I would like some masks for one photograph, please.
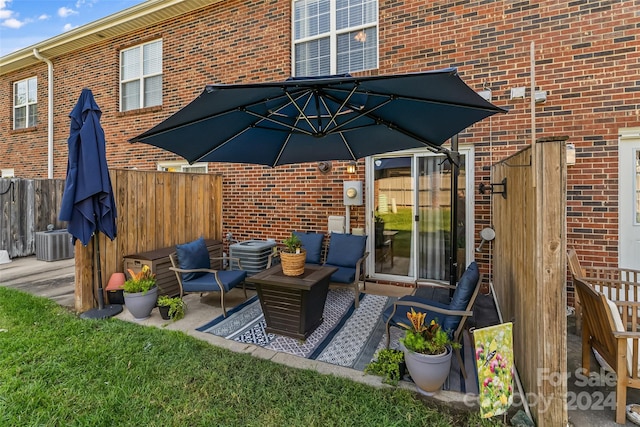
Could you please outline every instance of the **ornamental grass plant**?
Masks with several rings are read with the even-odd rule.
[[[302,370],[214,346],[184,333],[122,321],[114,318],[99,320],[82,319],[50,300],[0,286],[0,426],[280,426],[483,426],[502,425],[493,420],[482,420],[477,412],[458,411],[421,400],[413,391],[397,388],[376,388],[346,379],[309,370]]]
[[[406,329],[404,338],[400,338],[400,342],[408,349],[417,353],[432,355],[437,355],[445,353],[448,347],[455,348],[459,348],[460,344],[452,341],[450,335],[442,329],[440,324],[433,319],[428,326],[424,324],[426,313],[417,312],[411,307],[411,311],[407,313],[409,324],[399,323],[400,326]]]

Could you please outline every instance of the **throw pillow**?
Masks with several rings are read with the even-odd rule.
[[[479,270],[476,262],[474,260],[467,268],[461,277],[454,292],[450,306],[450,310],[466,310],[469,301],[478,283],[479,277]]]
[[[324,238],[324,233],[308,232],[302,232],[294,231],[293,234],[297,236],[301,240],[303,248],[306,250],[306,263],[321,264],[322,250],[322,246]]]
[[[211,269],[209,253],[203,237],[198,238],[200,239],[184,244],[179,244],[176,246],[179,268],[184,269]],[[193,272],[191,273],[183,273],[182,275],[183,281],[188,281],[203,276],[206,272]]]
[[[327,264],[343,267],[355,268],[357,262],[364,254],[366,246],[366,236],[347,234],[333,233],[332,231],[330,239],[329,248],[326,261]]]

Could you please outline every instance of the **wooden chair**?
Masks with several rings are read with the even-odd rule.
[[[467,319],[474,314],[472,309],[482,282],[484,279],[483,275],[479,275],[476,264],[474,261],[465,271],[457,286],[436,282],[416,281],[417,287],[427,286],[448,289],[454,289],[454,293],[449,305],[430,300],[412,295],[402,297],[383,313],[383,318],[386,324],[386,347],[389,348],[390,340],[390,326],[399,327],[399,323],[407,323],[407,314],[413,308],[416,312],[426,312],[425,324],[436,318],[444,330],[448,331],[453,340],[460,344],[462,340],[462,333]],[[459,349],[454,349],[463,377],[467,378],[462,356]]]
[[[596,290],[594,284],[582,277],[575,277],[574,283],[583,307],[582,352],[582,366],[585,376],[590,371],[591,349],[595,350],[617,375],[616,393],[616,423],[625,424],[627,387],[640,389],[640,378],[639,355],[640,333],[638,329],[638,310],[640,306],[640,302],[611,301],[603,293]]]
[[[615,267],[586,267],[582,266],[576,252],[572,247],[567,250],[567,259],[569,268],[575,284],[576,278],[581,278],[585,279],[593,286],[595,290],[601,292],[608,298],[613,300],[630,301],[640,301],[640,270]],[[577,331],[580,331],[583,314],[583,308],[581,305],[578,294],[576,294],[575,306],[576,312],[576,325]]]

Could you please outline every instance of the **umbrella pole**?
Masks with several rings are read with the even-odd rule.
[[[450,221],[450,247],[449,270],[449,280],[451,286],[455,286],[457,282],[457,245],[458,195],[458,182],[460,157],[458,149],[458,135],[456,134],[451,139],[451,149],[452,153],[451,166],[451,207],[450,212],[451,216]],[[452,298],[454,290],[450,289],[450,295]]]
[[[85,312],[80,315],[81,318],[100,319],[111,317],[116,315],[123,311],[122,305],[118,304],[115,304],[104,306],[104,299],[102,281],[102,275],[100,257],[99,237],[95,232],[93,236],[94,252],[94,266],[97,261],[97,270],[98,292],[97,298],[98,302],[98,308],[91,309]],[[94,285],[93,289],[95,289]]]
[[[101,310],[104,308],[104,299],[102,283],[102,274],[100,256],[100,251],[99,238],[97,234],[94,234],[93,238],[94,248],[94,253],[95,261],[97,264],[97,270],[98,292],[97,298],[98,300],[98,309]]]

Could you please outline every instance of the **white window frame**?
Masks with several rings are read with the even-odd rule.
[[[145,80],[149,78],[158,76],[163,77],[163,39],[157,39],[128,48],[120,51],[119,72],[119,76],[120,83],[119,87],[120,97],[120,111],[122,112],[162,105],[162,92],[160,96],[160,103],[145,105]],[[151,44],[160,42],[160,63],[159,72],[144,74],[144,47]],[[139,49],[139,61],[140,67],[139,74],[130,78],[124,79],[123,74],[124,56],[126,52],[129,52],[136,49]],[[123,97],[124,97],[124,84],[139,81],[138,107],[125,109]],[[164,83],[164,79],[162,79],[161,90]]]
[[[296,57],[295,52],[297,44],[322,39],[329,38],[330,50],[330,74],[338,74],[338,42],[337,44],[338,35],[374,28],[376,33],[376,44],[375,49],[376,53],[375,64],[373,67],[369,68],[350,70],[347,72],[359,72],[379,68],[379,0],[376,0],[377,4],[375,10],[375,18],[373,22],[337,30],[337,11],[336,0],[329,0],[330,4],[330,31],[316,35],[302,38],[296,40],[295,21],[295,3],[306,0],[292,0],[291,29],[291,36],[292,40],[291,45],[292,71],[292,75],[296,77]]]
[[[33,76],[19,81],[14,82],[13,87],[13,129],[23,129],[36,126],[37,124],[37,77]],[[24,108],[25,110],[25,126],[20,126],[16,123],[17,111]],[[18,100],[18,86],[21,84],[26,84],[26,92],[24,100]],[[30,99],[29,95],[30,91],[30,86],[34,86],[34,99]],[[35,116],[32,123],[30,122],[31,110],[35,108]]]
[[[176,161],[170,162],[162,162],[157,164],[157,170],[160,171],[174,172],[201,173],[208,173],[208,163],[204,162],[195,163],[190,165],[190,164],[186,162]],[[197,171],[193,171],[197,168],[204,168],[204,172]]]

